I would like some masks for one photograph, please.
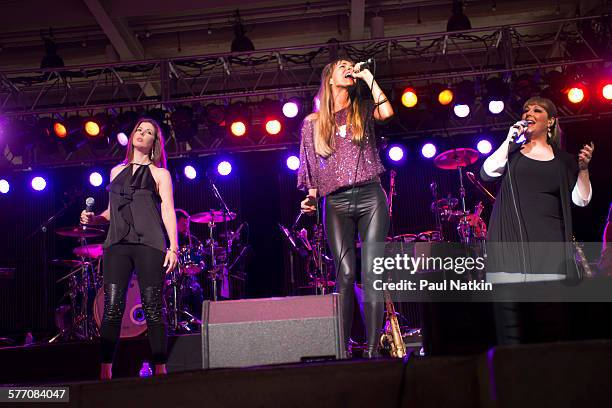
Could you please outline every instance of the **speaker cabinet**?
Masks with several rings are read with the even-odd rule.
[[[216,302],[207,301],[203,302],[202,323],[202,368],[240,367],[308,361],[346,358],[346,352],[343,344],[342,320],[339,294],[330,295],[220,301]]]

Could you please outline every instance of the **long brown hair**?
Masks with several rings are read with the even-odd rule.
[[[549,136],[547,140],[549,144],[557,148],[562,148],[561,143],[562,131],[559,125],[557,117],[558,113],[557,109],[555,105],[550,99],[538,96],[535,96],[528,99],[523,105],[523,110],[532,105],[536,105],[540,106],[547,112],[549,119],[554,119],[553,125],[550,129]]]
[[[337,129],[334,112],[332,86],[330,82],[333,71],[337,64],[343,61],[354,63],[349,59],[341,58],[327,64],[323,69],[321,77],[321,84],[317,96],[319,103],[319,110],[313,114],[316,121],[314,128],[314,145],[316,153],[323,157],[328,157],[335,151],[335,138],[333,137]],[[362,118],[361,105],[360,99],[353,93],[349,93],[350,97],[350,104],[348,110],[347,121],[347,125],[351,127],[352,135],[352,143],[359,144],[362,142],[364,134],[364,127]]]
[[[152,148],[149,154],[149,157],[154,166],[166,168],[167,166],[165,149],[164,148],[164,139],[162,130],[158,122],[150,118],[143,117],[138,120],[130,135],[124,164],[128,164],[132,162],[134,155],[133,138],[139,126],[143,123],[149,123],[155,128],[154,137],[155,137]]]

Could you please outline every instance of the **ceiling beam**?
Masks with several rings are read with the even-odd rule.
[[[118,55],[121,61],[140,60],[145,59],[144,49],[141,43],[132,33],[125,21],[121,20],[113,20],[100,2],[99,0],[83,0],[91,13],[111,43]],[[146,96],[156,96],[159,92],[149,83],[140,83]]]

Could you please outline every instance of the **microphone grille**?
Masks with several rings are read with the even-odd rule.
[[[92,197],[88,197],[85,202],[86,206],[91,207],[95,204],[95,199]]]

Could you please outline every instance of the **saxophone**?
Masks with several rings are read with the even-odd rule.
[[[576,263],[581,273],[584,278],[593,278],[594,274],[590,267],[587,259],[585,255],[581,244],[576,240],[574,236],[572,236],[572,241],[574,248],[575,252],[574,254]]]
[[[391,357],[398,358],[403,358],[406,354],[406,347],[403,339],[395,310],[393,302],[392,302],[389,294],[386,290],[384,293],[386,312],[385,327],[380,339],[380,344],[384,349],[387,344],[389,345]]]

